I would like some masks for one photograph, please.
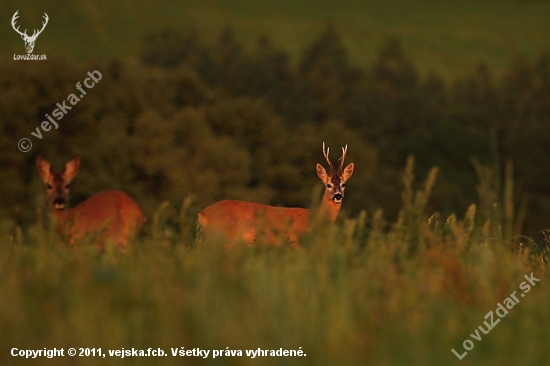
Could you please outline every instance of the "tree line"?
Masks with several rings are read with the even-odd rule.
[[[355,176],[349,182],[343,212],[354,216],[364,209],[370,212],[383,207],[387,218],[395,218],[402,204],[402,173],[408,156],[415,156],[417,174],[424,177],[433,165],[441,168],[428,207],[432,212],[463,214],[472,202],[485,203],[487,217],[491,206],[500,202],[504,194],[505,166],[512,166],[514,211],[521,212],[518,232],[534,235],[550,226],[550,183],[545,173],[550,169],[550,57],[546,52],[533,62],[520,55],[505,72],[496,73],[483,65],[449,83],[436,74],[421,76],[397,39],[388,37],[372,65],[360,67],[351,64],[339,33],[330,26],[312,44],[305,48],[298,62],[293,62],[287,52],[262,35],[253,51],[247,53],[229,30],[223,31],[214,45],[202,41],[197,31],[164,30],[144,38],[142,53],[135,60],[97,59],[82,65],[53,57],[46,62],[19,62],[0,60],[1,151],[2,178],[0,188],[4,195],[0,213],[5,225],[29,223],[35,221],[42,188],[33,166],[38,153],[60,164],[77,153],[83,157],[81,173],[73,185],[73,202],[78,202],[96,192],[109,189],[126,189],[150,214],[166,199],[176,206],[188,195],[195,195],[198,210],[220,199],[242,199],[277,205],[308,207],[312,201],[312,191],[319,183],[315,173],[315,163],[323,163],[322,141],[336,151],[342,146],[349,145],[348,161],[356,164]],[[35,143],[31,153],[17,151],[17,140],[28,135],[58,103],[75,91],[75,84],[93,70],[100,70],[102,79],[61,122],[59,128]],[[489,172],[494,202],[482,199],[482,171]]]

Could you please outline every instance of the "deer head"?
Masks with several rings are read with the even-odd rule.
[[[354,170],[354,164],[352,163],[344,168],[344,161],[347,151],[347,145],[342,150],[342,156],[340,160],[339,170],[335,173],[334,168],[329,158],[329,149],[325,149],[325,145],[323,142],[323,154],[329,166],[330,172],[327,174],[326,170],[318,163],[316,168],[318,175],[325,185],[325,192],[324,194],[327,200],[337,204],[341,204],[344,194],[346,181],[350,178]]]
[[[23,32],[19,31],[19,26],[16,27],[16,20],[19,16],[17,10],[12,18],[11,24],[14,30],[19,34],[20,34],[25,43],[25,47],[28,54],[32,53],[35,45],[35,42],[37,38],[47,25],[49,18],[46,12],[44,16],[45,21],[43,22],[42,29],[38,30],[34,30],[33,34],[30,36],[27,35],[26,30]]]
[[[51,210],[64,210],[68,201],[70,189],[70,181],[78,174],[80,166],[80,157],[77,155],[67,163],[63,172],[61,173],[56,173],[52,171],[51,164],[41,156],[38,156],[36,163],[37,170],[47,187],[47,195]]]

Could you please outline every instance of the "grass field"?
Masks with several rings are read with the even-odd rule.
[[[37,42],[36,54],[47,53],[50,58],[61,56],[69,59],[84,60],[94,57],[108,58],[117,57],[125,58],[138,55],[144,34],[168,27],[185,29],[195,26],[207,41],[214,41],[222,29],[228,26],[234,29],[238,38],[251,49],[260,34],[268,34],[296,60],[304,48],[320,35],[327,24],[331,23],[341,33],[353,63],[360,66],[370,65],[381,43],[387,36],[396,35],[402,39],[407,52],[423,74],[434,72],[448,79],[467,74],[481,61],[502,71],[521,53],[532,59],[550,48],[550,1],[470,0],[460,1],[350,0],[343,2],[332,0],[319,1],[305,0],[298,1],[204,0],[142,2],[131,0],[121,2],[95,1],[74,2],[45,0],[40,6],[21,5],[13,0],[2,1],[5,26],[0,28],[0,33],[7,55],[24,52],[22,40],[8,25],[12,14],[19,9],[21,16],[18,22],[25,28],[39,27],[44,10],[50,17],[50,23]]]
[[[550,340],[550,289],[546,263],[548,255],[543,242],[536,245],[526,237],[514,245],[505,237],[506,227],[495,221],[478,222],[475,205],[461,218],[429,219],[424,210],[433,175],[419,192],[411,192],[412,168],[405,176],[403,209],[399,220],[385,231],[381,213],[365,214],[332,227],[320,227],[305,238],[299,251],[285,247],[239,246],[228,252],[223,249],[221,243],[209,242],[193,247],[194,216],[184,204],[178,225],[167,225],[167,204],[151,218],[149,231],[125,256],[108,250],[99,254],[93,245],[83,243],[69,250],[43,221],[25,230],[2,231],[0,255],[0,365],[46,364],[44,359],[27,360],[10,356],[11,349],[100,348],[107,354],[109,350],[159,348],[170,355],[161,359],[152,357],[107,357],[100,361],[95,357],[60,357],[49,360],[48,365],[170,365],[193,364],[216,365],[520,365],[543,365],[550,355],[547,345]],[[303,350],[305,357],[246,357],[246,350]],[[171,350],[183,347],[187,350],[195,348],[212,351],[207,359],[172,357]],[[243,351],[243,356],[212,356],[213,350]],[[527,293],[525,274],[537,278]],[[487,335],[477,328],[488,329],[487,324],[495,326]],[[498,304],[508,304],[508,313],[504,314]],[[465,357],[460,362],[450,349]],[[514,304],[509,302],[513,294],[519,301]],[[463,344],[472,349],[466,355]],[[486,317],[491,311],[494,320]]]
[[[181,183],[191,174],[199,174],[208,163],[216,170],[228,167],[211,163],[235,152],[205,150],[205,158],[192,161],[192,169],[180,163],[187,152],[177,144],[163,146],[162,137],[180,131],[163,122],[193,121],[180,135],[197,136],[192,143],[203,144],[207,137],[222,148],[234,142],[211,137],[202,108],[164,121],[152,106],[159,99],[159,111],[174,109],[170,90],[161,93],[166,71],[141,79],[153,66],[127,70],[127,83],[109,81],[106,73],[117,73],[115,62],[104,74],[111,91],[80,112],[89,116],[79,125],[66,124],[59,130],[89,126],[90,136],[68,145],[69,137],[57,140],[60,150],[45,150],[60,157],[76,150],[96,158],[83,173],[83,180],[98,175],[91,187],[107,187],[112,174],[125,174],[119,183],[133,181],[128,169],[111,170],[123,165],[116,155],[136,154],[142,160],[157,143],[156,160],[146,160],[156,170],[180,169],[168,196],[158,200],[144,193],[141,198],[154,208],[143,233],[124,255],[109,247],[99,253],[91,237],[71,248],[57,234],[41,204],[31,205],[32,220],[16,219],[23,202],[11,203],[0,223],[0,366],[9,365],[420,365],[545,365],[550,357],[550,278],[548,270],[550,239],[543,235],[533,239],[519,235],[525,214],[514,198],[511,163],[506,165],[503,181],[479,163],[478,200],[466,211],[446,218],[428,211],[428,201],[437,171],[432,169],[425,183],[414,181],[413,159],[409,158],[403,178],[402,206],[396,221],[387,222],[382,211],[370,208],[355,217],[345,217],[345,207],[336,225],[316,227],[302,239],[299,251],[285,246],[238,246],[227,252],[220,241],[195,243],[196,213],[204,207],[195,207]],[[35,53],[93,64],[88,59],[137,58],[144,34],[167,27],[197,27],[207,41],[213,42],[223,27],[232,26],[239,40],[251,49],[259,34],[267,33],[297,60],[301,50],[319,36],[329,22],[340,32],[354,64],[368,67],[385,36],[396,35],[402,39],[409,55],[422,73],[436,72],[449,79],[471,72],[478,61],[485,61],[497,71],[506,68],[518,53],[533,57],[550,48],[550,1],[467,0],[460,2],[373,0],[277,2],[211,0],[178,2],[42,1],[41,5],[24,5],[12,0],[1,2],[4,25],[0,30],[4,51],[0,58],[24,53],[23,42],[8,24],[16,9],[23,29],[39,23],[45,10],[51,21],[37,42]],[[25,123],[52,110],[23,108],[40,102],[66,80],[57,74],[78,75],[73,67],[48,69],[60,83],[41,83],[43,72],[30,68],[24,76],[37,82],[21,84],[18,78],[6,103],[22,107],[5,115],[8,136],[11,119]],[[39,180],[32,168],[33,155],[20,159],[13,140],[5,161],[25,176],[11,175],[4,197],[24,186],[23,195],[34,195]],[[143,144],[120,139],[117,118],[127,118],[115,107],[99,125],[92,124],[110,105],[110,95],[138,119]],[[64,357],[29,360],[11,355],[13,350],[70,349],[100,348],[107,357]],[[247,357],[246,350],[303,350],[305,357]],[[108,351],[162,349],[166,357],[111,357]],[[253,111],[250,121],[256,121],[255,102],[234,112],[219,102],[214,119]],[[210,350],[208,359],[171,356],[182,348]],[[346,192],[347,202],[369,202],[360,198],[367,185]],[[258,121],[280,121],[268,113],[259,112]],[[245,178],[230,186],[248,190]],[[118,97],[131,88],[138,90],[127,99]],[[113,126],[94,136],[96,126]],[[225,355],[240,350],[243,356]],[[45,202],[43,195],[32,202]],[[214,359],[212,351],[223,351]],[[142,103],[144,112],[133,106]],[[358,148],[357,155],[369,152]],[[244,168],[236,174],[249,174]],[[93,144],[102,148],[86,149]]]

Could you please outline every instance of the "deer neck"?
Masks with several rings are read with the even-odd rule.
[[[71,216],[71,211],[67,209],[60,210],[52,207],[50,210],[51,215],[54,219],[60,228],[64,228]]]
[[[317,211],[316,219],[323,219],[327,220],[331,223],[335,222],[339,213],[342,204],[335,203],[328,197],[325,194],[321,203]]]

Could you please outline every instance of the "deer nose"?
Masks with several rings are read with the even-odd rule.
[[[343,196],[341,193],[338,193],[333,196],[333,201],[336,202],[340,202],[342,200]]]
[[[65,205],[65,199],[64,199],[60,197],[54,200],[53,203],[54,208],[59,209],[63,209]]]

